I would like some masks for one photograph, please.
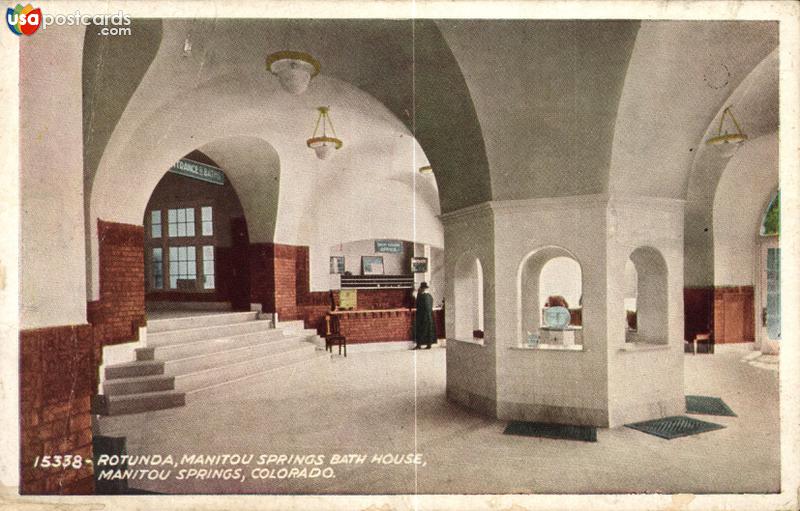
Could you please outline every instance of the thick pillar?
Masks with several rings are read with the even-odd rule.
[[[444,215],[447,283],[447,395],[452,400],[498,418],[606,427],[683,413],[683,203],[659,199],[635,201],[610,200],[604,195],[509,201],[495,201]],[[573,324],[581,327],[560,333],[570,342],[553,342],[558,336],[529,344],[528,335],[540,333],[539,283],[544,265],[558,257],[569,257],[580,265],[581,293],[577,303],[570,303]],[[627,332],[625,304],[625,264],[629,259],[638,267],[640,332]],[[484,338],[471,335],[472,324],[463,324],[474,304],[472,278],[475,259],[482,269]]]
[[[32,37],[20,39],[20,187],[21,209],[20,398],[20,493],[27,494],[91,493],[93,489],[92,469],[88,464],[77,470],[33,468],[36,456],[69,454],[89,459],[92,455],[90,401],[96,380],[93,331],[87,323],[84,228],[81,80],[83,31],[70,27],[51,26]]]

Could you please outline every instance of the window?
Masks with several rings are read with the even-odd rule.
[[[169,247],[169,270],[170,288],[175,289],[178,287],[178,280],[196,280],[196,250],[194,246],[184,246],[174,247]]]
[[[151,267],[152,279],[152,284],[153,288],[160,289],[164,287],[163,276],[163,248],[153,248],[152,251]]]
[[[781,299],[780,290],[780,248],[768,248],[767,255],[767,295],[766,322],[768,337],[773,340],[781,340],[781,324],[780,303]]]
[[[151,238],[161,238],[162,233],[161,214],[161,210],[152,210],[151,213]]]
[[[169,237],[195,237],[195,221],[194,208],[179,208],[177,209],[168,209],[168,233]]]
[[[213,214],[212,207],[208,206],[201,208],[201,220],[202,224],[201,231],[203,236],[209,236],[213,235],[213,220],[212,216]]]
[[[213,206],[199,205],[195,207],[167,208],[150,210],[149,217],[150,226],[148,231],[149,275],[148,281],[150,289],[163,289],[196,292],[216,289],[213,213]]]
[[[203,289],[214,289],[215,285],[215,272],[214,247],[210,245],[203,246],[203,272],[204,281]]]
[[[779,191],[772,200],[769,205],[763,219],[760,232],[761,236],[775,236],[779,234],[780,226],[780,196]]]
[[[345,256],[330,256],[330,274],[343,274],[345,271]]]

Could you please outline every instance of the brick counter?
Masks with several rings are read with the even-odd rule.
[[[406,341],[413,340],[413,329],[415,313],[414,309],[400,308],[396,309],[372,310],[340,311],[329,313],[340,317],[340,333],[346,337],[348,344],[355,344],[377,342]],[[444,338],[443,328],[439,328],[444,323],[438,320],[443,315],[441,310],[434,310],[434,322],[437,327],[437,337]]]

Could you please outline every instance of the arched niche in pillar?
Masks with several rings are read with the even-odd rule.
[[[636,328],[626,330],[626,342],[639,342],[651,344],[668,344],[668,272],[666,263],[661,253],[653,247],[643,246],[635,249],[630,255],[630,260],[633,264],[636,281]]]
[[[582,327],[582,310],[583,272],[580,262],[571,252],[561,247],[547,246],[533,251],[523,258],[518,269],[517,287],[518,303],[518,344],[525,344],[530,334],[537,335],[543,324],[543,311],[545,307],[559,305],[570,309],[570,327]],[[580,344],[580,336],[576,336],[576,342]]]
[[[456,265],[454,279],[454,296],[455,338],[461,340],[482,342],[484,334],[483,271],[480,259],[469,256],[463,256]]]
[[[638,278],[636,267],[632,260],[628,259],[625,264],[624,275],[624,303],[626,327],[626,337],[628,332],[635,332],[637,329],[637,310]]]

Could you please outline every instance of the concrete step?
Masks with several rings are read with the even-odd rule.
[[[172,360],[164,360],[164,373],[170,375],[179,375],[219,367],[219,368],[240,362],[276,353],[280,353],[309,345],[294,337],[282,338],[284,339],[273,340],[207,353],[200,354]]]
[[[108,380],[119,378],[129,378],[164,374],[164,361],[149,360],[151,361],[137,361],[108,366],[105,369],[105,379]]]
[[[187,402],[201,401],[204,399],[208,399],[220,393],[227,393],[231,392],[231,385],[239,385],[244,382],[260,377],[268,377],[275,380],[285,381],[299,371],[322,370],[330,367],[331,357],[328,353],[316,353],[309,358],[305,358],[276,367],[272,367],[249,373],[237,378],[219,382],[194,389],[186,391],[186,398]]]
[[[285,339],[287,335],[281,330],[274,329],[217,338],[151,347],[139,348],[135,350],[137,360],[173,360],[190,356],[216,352],[229,349],[255,344],[268,341]]]
[[[108,396],[130,394],[138,394],[150,392],[157,392],[161,391],[174,390],[174,377],[165,375],[154,375],[152,376],[143,376],[131,378],[118,378],[107,380],[103,383],[103,389],[104,395]]]
[[[228,365],[212,367],[195,372],[175,375],[175,389],[183,392],[193,391],[212,387],[221,383],[235,380],[281,366],[307,360],[316,355],[314,346],[301,344],[295,348],[288,350],[255,357],[251,357]]]
[[[258,312],[253,311],[237,312],[191,316],[183,317],[148,320],[147,325],[148,333],[152,334],[167,331],[230,324],[256,320]]]
[[[138,413],[177,407],[184,406],[186,401],[184,393],[171,390],[166,391],[151,392],[136,394],[130,394],[106,396],[104,400],[104,409],[100,414],[107,415],[120,415]]]
[[[281,328],[289,330],[301,330],[305,329],[305,325],[303,320],[294,320],[290,321],[279,321],[276,326],[276,328]]]
[[[209,326],[161,332],[147,335],[147,346],[152,347],[165,346],[171,344],[177,344],[195,341],[212,339],[262,331],[271,330],[272,328],[271,321],[263,320],[256,320],[237,323]]]

